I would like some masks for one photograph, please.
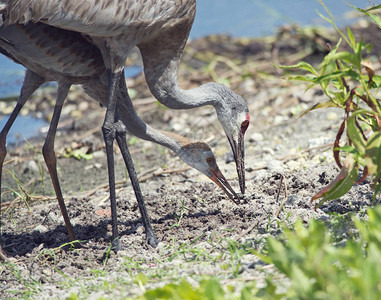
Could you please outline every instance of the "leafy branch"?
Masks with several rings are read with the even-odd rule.
[[[277,66],[283,69],[293,71],[298,70],[304,73],[287,76],[288,79],[302,81],[310,83],[307,90],[315,86],[319,85],[329,100],[318,103],[304,112],[302,116],[313,110],[331,107],[341,108],[344,112],[344,116],[337,133],[333,149],[334,158],[341,171],[333,181],[311,198],[311,202],[321,198],[318,204],[319,206],[326,201],[336,199],[348,192],[353,185],[365,180],[368,176],[372,178],[374,191],[373,200],[381,190],[381,101],[376,97],[381,85],[381,76],[377,75],[371,64],[364,60],[364,52],[369,52],[373,45],[362,42],[363,40],[357,41],[351,29],[347,28],[345,33],[338,28],[332,15],[322,1],[320,2],[330,17],[326,17],[319,13],[321,17],[330,23],[340,35],[339,41],[330,51],[316,68],[306,62],[302,62],[289,66]],[[381,4],[366,10],[355,8],[366,15],[381,28],[381,20],[376,11],[381,8]],[[341,51],[341,45],[343,41],[349,46],[350,51]],[[340,143],[345,132],[346,134],[345,146],[340,147]],[[364,169],[361,179],[357,179],[360,166]],[[341,156],[345,156],[345,161],[341,163]]]

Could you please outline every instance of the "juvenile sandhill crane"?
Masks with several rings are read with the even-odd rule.
[[[247,106],[244,100],[225,86],[213,83],[206,84],[190,90],[184,90],[178,85],[177,72],[182,53],[195,17],[196,7],[196,0],[125,0],[121,1],[111,0],[85,0],[81,1],[73,0],[0,0],[0,10],[4,15],[4,20],[6,24],[34,22],[42,22],[49,25],[81,33],[94,43],[101,51],[104,62],[109,73],[109,90],[107,111],[103,130],[107,140],[107,153],[111,153],[114,133],[117,129],[115,117],[115,92],[127,57],[131,49],[136,45],[140,50],[142,55],[146,80],[153,95],[163,104],[171,108],[182,109],[197,107],[205,105],[212,105],[216,110],[218,118],[224,130],[233,151],[239,180],[241,193],[245,193],[244,142],[244,135],[250,120]]]
[[[19,24],[5,27],[0,26],[0,52],[17,62],[23,64],[27,70],[21,93],[15,108],[0,134],[0,187],[2,166],[6,153],[6,135],[24,104],[33,92],[45,82],[50,81],[58,81],[57,99],[52,120],[43,149],[43,153],[71,241],[75,240],[75,235],[69,220],[60,187],[56,169],[56,159],[54,153],[54,139],[62,106],[71,84],[82,84],[86,92],[100,102],[107,105],[107,72],[102,61],[100,52],[97,47],[90,43],[77,33],[47,26],[42,23],[30,23],[24,26]],[[185,138],[172,133],[156,130],[146,124],[137,116],[127,92],[123,75],[117,91],[118,106],[117,111],[124,124],[118,124],[122,127],[126,126],[129,131],[139,137],[165,146],[172,150],[185,162],[209,177],[220,186],[231,199],[237,196],[219,170],[213,154],[207,144],[200,142],[191,142]],[[123,140],[118,139],[138,202],[147,236],[147,242],[153,246],[158,243],[152,229],[124,136]],[[112,202],[112,212],[113,242],[118,238],[116,209]],[[7,259],[2,250],[0,244],[0,258]]]

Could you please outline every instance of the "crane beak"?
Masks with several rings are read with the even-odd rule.
[[[244,137],[243,133],[239,133],[237,142],[233,139],[229,139],[233,154],[236,165],[236,166],[239,182],[241,193],[244,194],[245,192],[245,173],[244,152]]]
[[[212,174],[209,178],[217,184],[228,196],[235,204],[239,204],[239,201],[235,199],[239,199],[238,196],[232,188],[226,179],[218,168],[216,169],[211,168],[210,170]]]

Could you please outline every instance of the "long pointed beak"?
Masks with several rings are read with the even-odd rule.
[[[235,204],[239,204],[239,201],[235,199],[239,199],[238,196],[232,188],[226,179],[218,168],[216,169],[212,169],[210,170],[214,176],[208,177],[217,184],[228,196]]]
[[[244,152],[244,138],[243,134],[239,134],[238,139],[238,143],[235,142],[235,140],[231,141],[229,140],[233,153],[237,171],[239,181],[240,189],[243,196],[245,192],[245,173]]]

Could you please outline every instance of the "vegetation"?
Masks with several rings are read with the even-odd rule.
[[[308,89],[318,84],[330,100],[315,105],[302,114],[302,116],[312,110],[320,108],[337,107],[344,111],[344,118],[338,130],[333,150],[335,160],[341,171],[331,183],[312,197],[311,201],[321,198],[319,205],[328,200],[337,199],[348,191],[356,183],[363,181],[368,176],[372,177],[374,189],[373,200],[381,190],[381,100],[376,97],[381,85],[381,76],[376,74],[370,63],[363,59],[364,52],[370,50],[372,46],[361,41],[357,42],[349,26],[346,34],[337,27],[333,18],[326,6],[321,2],[330,17],[320,16],[332,24],[341,37],[338,42],[325,57],[319,66],[315,68],[311,64],[303,62],[290,66],[279,66],[288,70],[300,70],[307,71],[307,74],[288,76],[289,79],[302,81],[310,83]],[[381,19],[377,13],[377,9],[381,8],[381,4],[367,10],[357,9],[367,15],[381,28]],[[347,138],[344,145],[339,145],[345,130]],[[343,41],[350,47],[349,51],[341,50]],[[358,179],[359,166],[363,167],[362,177]],[[345,154],[344,164],[341,161],[340,154]]]
[[[234,289],[229,286],[225,287],[214,278],[205,279],[200,282],[198,287],[194,287],[185,280],[148,291],[136,299],[187,299],[240,299],[244,300],[249,299],[379,299],[381,295],[381,227],[381,206],[376,209],[368,210],[369,220],[365,222],[353,217],[355,233],[349,233],[349,237],[344,246],[339,246],[337,238],[341,239],[328,229],[327,225],[320,221],[312,220],[307,228],[300,222],[296,223],[295,230],[286,229],[281,239],[277,239],[272,237],[267,240],[267,247],[266,254],[258,254],[266,262],[275,266],[278,272],[285,276],[278,281],[275,276],[268,276],[265,287],[257,288],[254,282],[245,285],[239,293],[235,293]]]

